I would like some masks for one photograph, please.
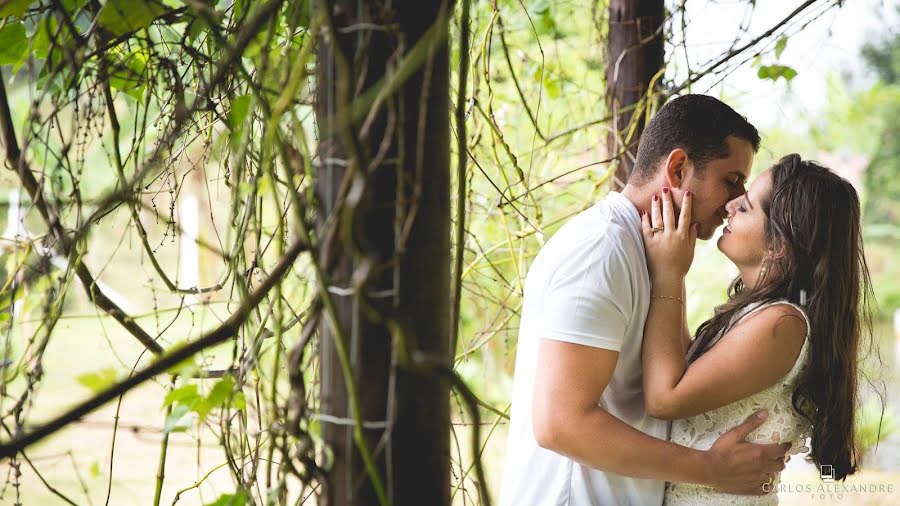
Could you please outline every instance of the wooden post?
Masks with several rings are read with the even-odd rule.
[[[340,325],[350,357],[368,448],[373,451],[379,475],[392,504],[449,505],[449,384],[437,374],[417,374],[396,365],[396,345],[382,317],[387,316],[405,327],[409,354],[423,353],[449,365],[450,251],[449,173],[450,169],[449,64],[446,38],[438,42],[407,81],[385,101],[374,103],[381,109],[368,121],[358,121],[343,130],[339,119],[349,104],[385,76],[389,61],[396,67],[398,43],[406,55],[435,23],[448,24],[453,3],[439,0],[398,0],[387,10],[368,0],[328,2],[333,26],[319,42],[317,116],[320,133],[316,188],[319,199],[319,238],[326,237],[324,220],[339,202],[341,183],[347,170],[365,174],[351,193],[352,217],[330,223],[341,228],[337,245],[331,252],[319,252],[326,266]],[[334,450],[334,465],[323,494],[324,504],[345,506],[378,504],[377,495],[353,438],[349,398],[335,344],[335,335],[324,317],[320,326],[321,427],[324,440]],[[365,272],[366,281],[361,290],[354,289]],[[398,238],[409,234],[400,251]]]
[[[662,25],[664,13],[664,4],[662,0],[610,0],[609,11],[609,31],[607,43],[607,63],[606,72],[608,112],[615,116],[611,125],[615,132],[607,136],[607,147],[610,156],[623,151],[627,145],[629,151],[619,157],[615,175],[610,181],[612,191],[621,189],[627,181],[633,168],[633,159],[637,152],[637,142],[645,124],[645,115],[642,109],[633,132],[628,140],[635,105],[644,98],[654,77],[663,67],[664,50]]]

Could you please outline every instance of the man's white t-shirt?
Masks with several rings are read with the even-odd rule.
[[[618,360],[611,380],[598,402],[600,407],[640,431],[663,440],[668,439],[669,423],[647,416],[642,387],[641,351],[644,325],[649,306],[650,284],[642,238],[640,217],[634,205],[622,194],[611,192],[606,198],[568,221],[543,247],[530,269],[526,279],[516,361],[511,414],[500,503],[504,506],[549,505],[662,505],[665,482],[633,478],[600,471],[538,446],[535,440],[532,423],[532,404],[539,340],[543,338],[618,351]],[[597,444],[602,445],[602,435],[598,433]]]

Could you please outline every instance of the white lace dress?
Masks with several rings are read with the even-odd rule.
[[[802,347],[795,364],[785,377],[774,385],[762,391],[728,405],[685,419],[673,421],[669,440],[679,445],[707,451],[723,433],[745,421],[754,412],[763,408],[768,410],[768,417],[764,424],[748,436],[747,441],[757,443],[777,443],[792,442],[788,455],[809,451],[805,444],[811,429],[809,422],[793,409],[792,396],[796,380],[807,364],[809,329],[809,321],[805,312],[799,307],[786,301],[776,301],[769,304],[750,306],[736,315],[731,324],[715,339],[714,343],[740,320],[759,310],[774,304],[787,304],[799,309],[807,323],[807,338]],[[721,493],[708,486],[678,483],[667,483],[664,504],[669,506],[682,505],[767,505],[778,504],[777,492],[761,496],[743,496]],[[780,472],[775,478],[772,489],[777,491],[780,478]],[[689,358],[695,354],[696,340],[687,353]]]

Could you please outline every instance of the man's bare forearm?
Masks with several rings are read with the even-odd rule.
[[[553,441],[549,448],[587,466],[611,473],[639,478],[685,483],[710,484],[712,475],[706,452],[683,447],[648,435],[632,427],[597,406],[589,412],[577,417],[568,417],[556,424]]]

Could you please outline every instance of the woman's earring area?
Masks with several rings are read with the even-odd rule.
[[[766,274],[768,266],[768,260],[769,260],[768,256],[765,256],[762,261],[760,271],[757,280],[757,286],[763,280]]]

